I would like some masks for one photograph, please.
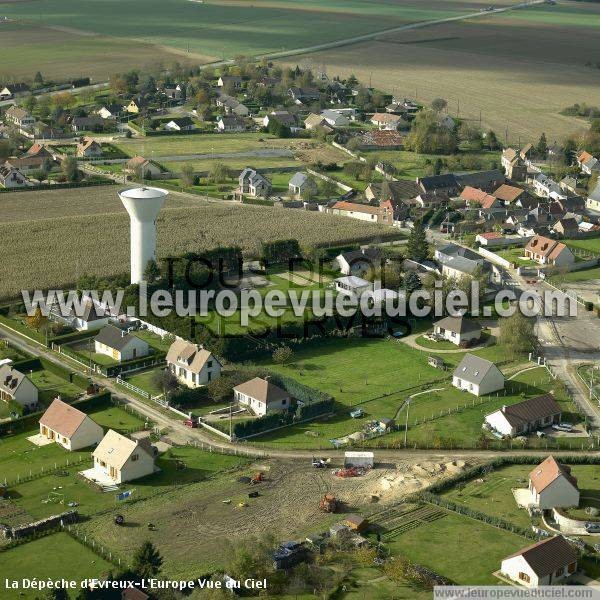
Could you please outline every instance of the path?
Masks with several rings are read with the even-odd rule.
[[[473,352],[484,348],[496,342],[493,336],[487,339],[485,343],[467,348],[461,348],[457,346],[455,349],[439,349],[422,346],[415,341],[424,334],[422,333],[416,333],[399,339],[400,342],[404,343],[413,348],[421,351],[425,351],[437,354],[452,354]]]

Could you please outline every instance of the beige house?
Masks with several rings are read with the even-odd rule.
[[[104,433],[102,427],[95,423],[91,418],[81,411],[56,398],[39,421],[40,429],[40,435],[59,444],[68,450],[72,451],[94,446],[102,440]]]
[[[136,156],[127,161],[124,171],[138,175],[144,179],[154,179],[161,176],[162,172],[161,168],[155,163],[140,156]]]
[[[94,468],[85,473],[87,477],[102,482],[109,480],[116,484],[122,483],[133,480],[152,474],[155,469],[153,456],[150,449],[137,440],[130,439],[112,430],[109,430],[93,453]]]
[[[38,402],[38,389],[26,375],[16,369],[10,364],[5,364],[0,367],[0,400],[7,402],[13,401],[30,410],[34,409]]]
[[[269,380],[256,377],[233,388],[235,401],[241,406],[248,407],[255,415],[262,416],[277,410],[284,410],[289,408],[291,399],[290,395],[284,390],[270,382]]]
[[[529,489],[531,496],[531,504],[543,510],[547,509],[578,506],[580,495],[576,479],[571,473],[570,467],[557,462],[552,455],[550,456],[529,473]]]
[[[97,336],[94,338],[95,352],[108,356],[115,360],[122,362],[133,360],[149,355],[149,346],[147,342],[140,338],[116,327],[112,325],[107,325],[101,329]]]
[[[562,583],[577,571],[578,554],[576,549],[561,536],[557,536],[535,543],[502,560],[500,571],[503,576],[527,588],[535,588],[539,586],[545,586]]]
[[[98,157],[102,156],[103,152],[101,144],[96,141],[92,138],[88,137],[84,137],[82,141],[77,144],[77,156],[87,158]]]
[[[525,248],[524,253],[530,259],[542,265],[563,266],[571,266],[575,261],[575,257],[569,248],[563,243],[541,235],[535,235],[529,242]]]
[[[176,340],[170,347],[166,359],[168,368],[177,378],[181,382],[188,387],[193,388],[208,384],[209,383],[220,376],[222,366],[218,359],[209,351],[199,345],[193,344],[184,340]]]

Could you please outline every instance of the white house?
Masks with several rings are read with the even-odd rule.
[[[0,366],[0,400],[7,402],[13,401],[30,410],[34,409],[37,405],[38,401],[38,389],[26,375],[16,369],[9,363]]]
[[[552,394],[546,394],[504,407],[485,416],[485,423],[488,427],[504,436],[511,437],[526,434],[559,422],[561,418],[561,409]]]
[[[350,125],[350,120],[343,114],[337,111],[329,109],[326,109],[321,112],[321,115],[330,126],[335,127],[342,127]]]
[[[580,495],[576,479],[571,473],[570,467],[559,463],[551,456],[550,456],[529,473],[529,489],[531,496],[531,504],[542,510],[563,507],[578,507]]]
[[[554,536],[526,547],[502,560],[500,571],[502,575],[527,588],[535,588],[539,586],[546,586],[563,582],[577,571],[578,554],[575,548],[561,536]]]
[[[382,256],[381,251],[377,248],[362,248],[358,250],[340,253],[334,260],[334,263],[343,275],[355,275],[361,277],[370,271],[373,271],[383,266],[382,261]]]
[[[358,298],[367,290],[373,289],[371,283],[359,277],[352,275],[336,278],[334,281],[336,291],[340,293]]]
[[[139,441],[128,438],[110,429],[99,444],[93,453],[94,467],[84,472],[87,479],[94,479],[102,483],[108,480],[114,484],[118,484],[137,479],[151,474],[155,471],[153,451]]]
[[[149,347],[148,343],[139,337],[129,333],[112,325],[107,325],[101,329],[97,336],[94,338],[95,352],[106,355],[117,361],[122,362],[129,361],[149,355]]]
[[[524,250],[525,256],[542,265],[565,266],[571,266],[575,261],[575,257],[571,250],[563,243],[541,235],[535,235],[529,242]]]
[[[168,368],[177,378],[177,379],[188,387],[193,388],[207,384],[220,376],[222,366],[218,359],[209,351],[200,346],[187,341],[178,339],[170,347],[167,354],[166,360]]]
[[[449,316],[434,323],[434,334],[458,346],[462,344],[469,343],[481,339],[481,326],[478,321],[466,318],[462,316]]]
[[[21,172],[18,168],[6,164],[0,167],[0,185],[7,189],[28,187],[32,187],[33,183],[29,180],[27,176]]]
[[[504,377],[502,373],[494,363],[469,353],[464,356],[459,364],[453,374],[453,386],[459,389],[467,391],[477,396],[489,394],[504,389]]]
[[[71,312],[72,325],[79,331],[87,331],[101,329],[107,325],[112,317],[109,311],[101,308],[96,305],[94,301],[90,299],[86,303],[80,316],[76,314],[75,305]]]
[[[72,451],[97,445],[102,439],[104,435],[102,427],[95,423],[88,415],[57,398],[51,404],[39,421],[41,436],[53,441],[68,450]]]
[[[174,131],[191,131],[195,129],[195,125],[191,117],[179,117],[171,120],[165,124],[165,130]]]
[[[290,395],[284,390],[270,382],[268,378],[263,379],[257,377],[233,388],[235,401],[241,406],[246,406],[254,413],[259,416],[263,416],[270,412],[277,410],[285,410],[289,408],[291,399]]]
[[[246,130],[246,124],[244,120],[240,118],[235,115],[226,115],[224,116],[220,116],[217,121],[217,129],[222,132],[241,132]]]

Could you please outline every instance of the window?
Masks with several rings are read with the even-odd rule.
[[[212,372],[209,371],[207,374],[207,381],[210,382],[211,382],[212,378]]]
[[[564,572],[564,568],[561,568],[556,571],[554,575],[556,578],[561,577],[563,576]]]
[[[518,576],[519,580],[529,583],[530,581],[530,576],[527,574],[523,572],[519,572]]]
[[[569,575],[570,574],[575,573],[577,564],[578,563],[574,562],[570,564],[569,563],[567,570]]]
[[[207,363],[207,367],[210,368],[213,366],[213,361],[211,360],[210,359]]]
[[[283,399],[282,401],[282,405],[286,405],[287,401],[287,399]]]
[[[136,454],[132,454],[131,459],[132,462],[135,462],[139,460],[139,454],[135,453]]]

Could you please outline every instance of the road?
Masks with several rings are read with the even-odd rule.
[[[100,82],[92,85],[75,88],[70,88],[46,93],[38,94],[33,95],[43,95],[54,96],[60,94],[66,93],[73,94],[101,89],[108,87],[109,83],[107,82]],[[22,100],[27,96],[21,96],[14,99],[0,101],[0,107],[8,106],[13,104],[17,101]]]

